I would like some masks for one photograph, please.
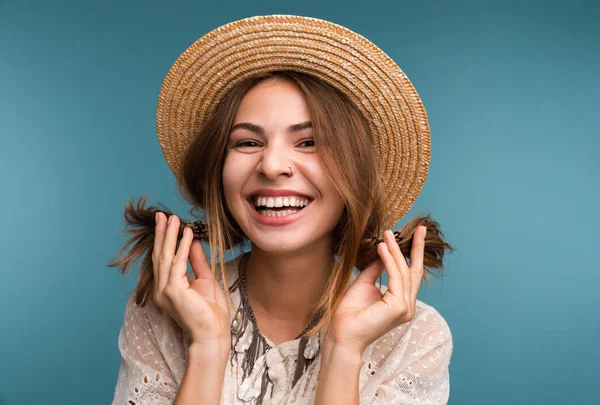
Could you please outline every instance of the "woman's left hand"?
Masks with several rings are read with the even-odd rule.
[[[328,328],[327,337],[334,346],[362,354],[368,345],[394,328],[412,320],[416,311],[416,299],[423,275],[424,242],[426,231],[426,226],[420,226],[415,233],[411,249],[409,267],[391,231],[387,229],[384,233],[383,241],[377,245],[379,258],[363,270],[354,282],[347,290]],[[388,277],[388,289],[383,295],[374,284],[385,267]]]

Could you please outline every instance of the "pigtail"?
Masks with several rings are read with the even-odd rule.
[[[133,265],[140,257],[144,256],[140,269],[137,286],[134,290],[136,304],[143,307],[147,304],[148,300],[152,299],[154,278],[152,258],[155,236],[155,216],[158,211],[163,212],[168,219],[174,213],[162,205],[145,207],[148,197],[140,197],[136,206],[132,198],[126,205],[124,211],[124,217],[126,224],[123,232],[129,235],[130,239],[121,247],[117,254],[117,259],[109,263],[106,267],[118,267],[122,275],[129,274]],[[185,227],[191,227],[194,232],[194,239],[208,241],[208,229],[201,221],[190,222],[181,220],[177,240],[176,250],[178,249]],[[124,252],[132,245],[134,246],[126,253]]]
[[[154,277],[152,264],[155,230],[155,216],[158,211],[163,212],[168,219],[174,213],[162,205],[145,207],[148,197],[141,197],[135,205],[133,198],[126,205],[124,211],[124,217],[126,224],[123,232],[129,235],[130,239],[121,247],[117,254],[117,259],[109,263],[107,267],[118,267],[122,276],[130,273],[132,265],[143,256],[137,285],[134,290],[136,304],[143,307],[152,298]],[[427,286],[430,275],[440,279],[442,275],[443,261],[446,250],[452,251],[456,250],[443,239],[444,235],[440,228],[439,223],[433,220],[429,214],[411,220],[402,229],[394,231],[394,235],[404,257],[409,259],[413,236],[418,226],[423,225],[427,227],[427,232],[425,240],[424,261],[425,271],[423,277]],[[359,247],[355,265],[360,272],[378,258],[377,245],[382,242],[382,238],[378,237],[364,238]],[[180,220],[180,227],[177,240],[177,250],[185,227],[192,227],[194,239],[209,242],[208,226],[201,221],[190,221]],[[124,252],[132,245],[128,252]]]
[[[406,259],[410,259],[410,254],[413,237],[418,227],[422,225],[427,226],[427,232],[425,237],[424,258],[424,265],[425,271],[423,275],[426,285],[428,285],[429,277],[431,275],[437,278],[441,278],[443,265],[443,260],[446,249],[452,252],[456,249],[443,240],[444,233],[441,230],[439,223],[433,220],[429,214],[428,215],[415,218],[408,222],[402,229],[394,231],[395,238],[400,248],[403,255]],[[373,237],[362,240],[357,256],[356,267],[360,272],[375,260],[379,258],[377,251],[377,245],[384,240],[378,237]]]

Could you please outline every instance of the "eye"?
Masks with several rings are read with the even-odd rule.
[[[301,144],[310,143],[312,142],[312,145],[309,145],[309,147],[313,147],[316,146],[315,141],[314,139],[309,139],[302,141]]]
[[[252,145],[248,145],[248,144],[252,144],[256,145],[256,142],[252,141],[243,141],[239,142],[234,146],[239,147],[252,147]]]

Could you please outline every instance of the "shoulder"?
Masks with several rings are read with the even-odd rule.
[[[129,373],[143,372],[146,377],[158,373],[163,375],[168,381],[173,380],[179,384],[183,377],[186,367],[187,348],[190,344],[185,334],[174,319],[169,316],[167,312],[157,307],[151,298],[144,306],[135,303],[135,294],[130,294],[125,307],[124,322],[119,335],[119,348],[122,356],[129,368]],[[171,384],[169,381],[164,384]]]
[[[449,365],[453,350],[452,336],[448,324],[442,315],[432,306],[417,299],[415,317],[410,321],[393,329],[379,338],[368,347],[363,354],[363,363],[361,367],[360,378],[361,395],[370,398],[374,396],[389,403],[417,403],[413,401],[441,404],[446,403],[449,395]]]
[[[426,329],[423,333],[427,334],[430,343],[452,345],[452,336],[450,328],[446,320],[436,308],[424,302],[417,300],[416,302],[417,312],[413,320],[408,323],[408,328],[413,329],[417,328]],[[431,341],[435,339],[435,343]]]
[[[383,391],[403,398],[407,395],[412,398],[430,391],[435,394],[437,388],[431,388],[438,384],[443,384],[448,375],[448,368],[453,350],[452,335],[448,324],[440,312],[432,306],[417,299],[415,317],[410,321],[391,330],[369,345],[363,354],[363,364],[361,368],[360,384],[363,393],[374,394],[378,389],[381,395]]]

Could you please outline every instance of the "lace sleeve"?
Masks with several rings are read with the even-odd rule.
[[[136,305],[131,296],[126,305],[124,317],[124,322],[119,334],[118,345],[121,355],[121,362],[112,405],[161,405],[172,404],[176,396],[178,387],[162,352],[147,311],[150,304],[143,308]],[[156,328],[160,327],[157,323]]]
[[[398,405],[446,405],[449,397],[449,364],[453,349],[452,336],[448,325],[441,315],[432,307],[424,305],[421,309],[420,315],[407,325],[401,325],[376,342],[363,368],[369,380],[366,384],[366,395],[361,405],[377,405],[381,404]]]

